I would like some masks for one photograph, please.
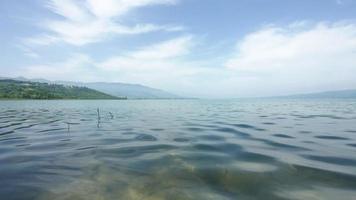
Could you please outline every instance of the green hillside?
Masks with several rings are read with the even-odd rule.
[[[0,80],[0,99],[126,99],[113,96],[85,87],[69,86],[65,86],[56,84],[52,84],[32,82],[11,80]]]

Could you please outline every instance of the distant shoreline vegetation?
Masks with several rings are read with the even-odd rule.
[[[57,84],[41,83],[38,82],[20,81],[8,79],[3,79],[5,80],[0,80],[0,99],[3,100],[38,99],[50,100],[63,99],[89,99],[101,99],[124,100],[128,97],[118,97],[114,96],[85,87],[73,86],[66,86]]]

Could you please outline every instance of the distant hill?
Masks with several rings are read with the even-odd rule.
[[[55,83],[58,83],[66,85],[72,85],[83,86],[103,92],[111,95],[118,96],[125,96],[132,99],[170,99],[179,98],[179,97],[170,93],[157,89],[137,84],[116,83],[102,82],[81,83],[79,82],[68,82],[58,81]]]
[[[114,96],[103,93],[86,87],[68,86],[53,84],[35,82],[25,81],[21,81],[6,79],[2,79],[0,82],[0,99],[120,99]]]
[[[282,98],[356,98],[356,90],[340,90],[338,91],[330,91],[314,93],[301,94],[285,96],[282,96]]]
[[[113,82],[91,82],[87,83],[81,82],[57,81],[51,81],[43,79],[27,79],[23,77],[19,77],[17,78],[12,78],[10,79],[25,81],[30,81],[46,83],[53,83],[57,84],[74,86],[85,87],[92,89],[114,96],[122,97],[126,97],[132,99],[170,99],[181,98],[178,96],[165,91],[137,84],[132,84]]]

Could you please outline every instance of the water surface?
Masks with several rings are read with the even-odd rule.
[[[176,100],[84,101],[0,101],[0,198],[12,199],[137,199],[278,199],[354,199],[356,195],[356,100],[270,100]]]

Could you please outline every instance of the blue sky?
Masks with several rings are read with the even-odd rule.
[[[31,1],[9,0],[1,0],[0,5],[0,39],[1,45],[0,64],[1,76],[15,77],[42,78],[53,80],[92,81],[104,81],[138,83],[166,90],[183,96],[206,97],[240,97],[278,95],[329,90],[356,88],[356,0],[185,0],[35,0]]]

